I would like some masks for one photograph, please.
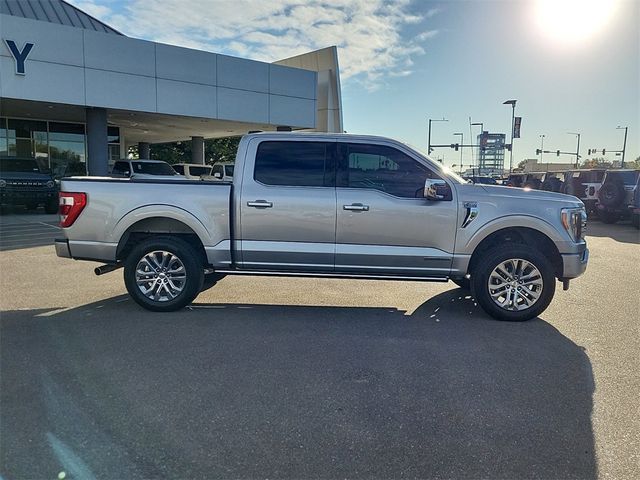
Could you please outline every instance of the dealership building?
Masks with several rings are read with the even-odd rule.
[[[267,63],[128,37],[62,0],[0,0],[0,157],[32,157],[51,169],[56,177],[81,174],[104,175],[116,159],[125,157],[129,146],[138,145],[141,158],[148,157],[150,144],[180,141],[192,141],[193,163],[204,163],[204,139],[239,135],[255,130],[299,129],[332,132],[343,131],[339,71],[336,48],[331,47],[271,63]]]

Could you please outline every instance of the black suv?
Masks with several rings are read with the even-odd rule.
[[[58,209],[58,188],[49,170],[41,168],[36,160],[32,158],[24,158],[6,157],[0,159],[0,205],[5,206],[25,206],[29,209],[36,209],[39,205],[44,205],[46,213],[56,213]]]
[[[605,223],[613,223],[622,218],[629,216],[631,212],[629,206],[633,204],[633,197],[640,174],[640,170],[622,169],[617,170],[607,170],[604,177],[603,183],[598,192],[597,215]]]

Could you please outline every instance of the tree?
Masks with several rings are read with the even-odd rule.
[[[150,159],[161,160],[171,164],[180,163],[191,163],[192,157],[191,141],[179,141],[170,143],[154,144],[150,145]],[[204,146],[205,152],[205,164],[213,164],[224,161],[230,162],[234,161],[238,145],[241,137],[222,137],[224,138],[207,139]],[[138,158],[138,147],[135,145],[129,148],[129,152],[134,158]]]
[[[625,168],[638,169],[640,169],[640,156],[639,156],[633,161],[629,162],[625,162]]]
[[[608,161],[603,157],[595,158],[585,160],[582,164],[582,168],[612,168],[612,162]]]

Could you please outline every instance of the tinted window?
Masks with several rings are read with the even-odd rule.
[[[160,175],[176,175],[175,171],[169,164],[162,162],[132,162],[133,173],[143,174]]]
[[[630,171],[623,171],[614,172],[616,171],[611,171],[607,173],[607,181],[612,182],[610,181],[622,182],[626,185],[635,185],[638,176],[638,172]]]
[[[330,144],[315,142],[262,142],[259,146],[257,151],[254,174],[255,180],[268,185],[311,186],[319,187],[331,185],[332,167],[326,167]]]
[[[356,188],[366,188],[379,190],[395,196],[409,198],[422,198],[426,178],[436,179],[441,178],[425,166],[407,155],[391,147],[361,144],[348,144],[343,170],[347,169],[346,182],[342,175],[340,185]]]
[[[184,166],[182,165],[173,165],[173,169],[179,174],[184,175]]]
[[[112,174],[116,174],[123,175],[127,172],[128,172],[130,168],[128,162],[125,162],[119,161],[114,164],[114,166],[112,170]]]
[[[7,172],[40,172],[40,169],[35,159],[24,159],[4,158],[0,160],[0,171]]]
[[[225,172],[226,176],[232,177],[234,173],[234,165],[227,165],[223,168],[225,168]]]
[[[190,175],[197,176],[205,175],[210,174],[211,170],[211,167],[205,166],[200,167],[198,166],[190,166],[189,169]],[[178,172],[181,173],[183,172]]]

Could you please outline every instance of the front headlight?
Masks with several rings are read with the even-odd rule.
[[[586,227],[587,215],[584,207],[580,207],[576,208],[563,208],[561,211],[561,219],[564,227],[574,242],[581,242],[584,238],[584,232]]]

